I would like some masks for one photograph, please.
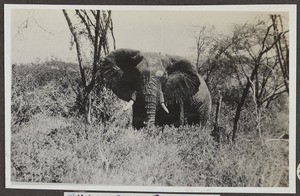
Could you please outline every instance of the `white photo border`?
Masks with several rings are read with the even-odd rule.
[[[172,192],[197,193],[201,192],[206,193],[279,193],[296,193],[296,81],[296,66],[297,68],[296,59],[297,43],[296,34],[296,22],[297,4],[284,4],[240,5],[215,5],[169,6],[165,5],[159,6],[153,6],[101,5],[59,5],[17,4],[4,4],[4,59],[5,65],[4,69],[5,79],[5,162],[5,187],[11,189],[36,189],[59,190],[78,190],[101,191],[117,191],[140,192]],[[11,179],[11,97],[11,80],[12,76],[11,71],[11,49],[11,9],[90,9],[98,9],[123,10],[147,10],[170,11],[219,11],[243,11],[288,12],[289,17],[290,69],[290,76],[289,115],[289,187],[175,187],[153,186],[107,186],[88,184],[45,183],[30,183],[12,182]]]

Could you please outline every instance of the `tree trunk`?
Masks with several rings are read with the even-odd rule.
[[[88,91],[90,92],[85,92],[84,103],[85,101],[85,116],[86,122],[87,124],[91,124],[91,92],[93,91]]]
[[[259,63],[262,56],[262,54],[260,54],[258,58],[259,60],[256,61],[255,66],[250,77],[250,79],[248,78],[248,80],[246,86],[243,91],[242,96],[239,103],[237,107],[236,113],[234,118],[232,134],[232,141],[234,142],[236,134],[238,122],[239,121],[241,112],[248,94],[251,84],[250,80],[251,80],[251,82],[254,78],[258,70],[260,64]]]
[[[219,100],[216,106],[216,113],[215,118],[214,131],[213,135],[215,139],[219,144],[220,141],[220,132],[219,119],[221,108],[222,96],[219,90]]]
[[[184,102],[182,101],[181,100],[179,104],[180,104],[179,108],[180,107],[179,122],[179,126],[184,124]]]

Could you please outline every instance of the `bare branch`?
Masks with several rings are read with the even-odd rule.
[[[287,73],[288,68],[285,68],[289,66],[286,61],[283,54],[283,50],[281,46],[280,39],[280,33],[278,33],[278,30],[276,21],[276,15],[272,15],[269,17],[271,17],[273,24],[273,28],[275,33],[274,34],[274,43],[278,38],[278,42],[275,43],[275,48],[277,53],[277,57],[279,62],[282,74],[287,91],[289,94],[289,88],[288,81],[287,81],[289,77]],[[285,38],[284,35],[287,31],[281,36]],[[287,48],[286,48],[287,50],[289,49]],[[288,55],[288,50],[287,53]],[[283,30],[283,27],[282,28]]]
[[[36,20],[32,15],[32,17],[33,21],[44,31],[52,35],[53,35],[55,34],[51,32],[42,27]]]
[[[87,22],[84,17],[80,12],[79,10],[75,10],[77,15],[78,15],[85,26],[88,32],[88,37],[92,40],[90,41],[94,42],[94,37],[92,35],[91,31],[90,26]]]
[[[90,18],[87,12],[85,11],[87,10],[81,10],[82,14],[83,12],[84,14],[87,19],[88,24],[93,26],[95,29],[95,25]],[[92,10],[91,11],[92,13]]]
[[[113,21],[114,20],[110,19],[110,30],[113,41],[114,51],[116,48],[116,42],[113,29]]]
[[[264,50],[266,40],[269,34],[270,29],[272,28],[273,24],[271,25],[267,28],[267,32],[266,32],[262,42],[262,46],[261,49]],[[262,52],[261,51],[261,53],[262,53]],[[263,53],[264,53],[264,52],[263,51]]]
[[[71,21],[66,10],[64,9],[62,10],[68,24],[70,30],[74,38],[74,41],[76,45],[78,61],[80,72],[82,80],[84,86],[86,87],[86,79],[83,67],[82,66],[82,55],[80,45],[78,39],[78,37],[75,27],[73,26]]]

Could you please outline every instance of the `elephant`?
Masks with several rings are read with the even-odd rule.
[[[147,126],[151,126],[156,125],[160,126],[167,125],[173,125],[177,127],[185,123],[190,124],[205,124],[209,118],[211,110],[211,96],[207,86],[204,80],[197,72],[196,67],[191,62],[184,58],[177,56],[152,52],[142,52],[138,50],[128,49],[116,49],[108,54],[103,60],[101,65],[102,75],[107,85],[119,98],[128,102],[124,109],[125,110],[132,107],[132,125],[137,129]]]

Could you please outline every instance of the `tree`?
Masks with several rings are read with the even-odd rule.
[[[214,27],[209,27],[205,25],[205,26],[200,27],[200,29],[198,35],[195,37],[196,41],[196,49],[197,53],[196,66],[198,68],[200,68],[200,59],[202,59],[203,55],[209,50],[210,46],[214,40],[213,39],[213,35],[211,35],[211,31],[212,33],[214,29]]]
[[[258,110],[257,108],[263,104],[267,101],[274,100],[276,96],[280,95],[288,90],[288,88],[282,90],[282,85],[274,80],[271,81],[270,78],[271,73],[275,70],[278,65],[278,59],[272,55],[272,51],[274,48],[280,41],[285,33],[289,32],[287,31],[278,33],[274,32],[271,32],[274,27],[274,23],[267,26],[264,22],[260,22],[256,25],[248,25],[242,28],[236,26],[233,39],[238,39],[242,40],[235,44],[233,49],[242,66],[241,68],[244,74],[247,79],[242,91],[242,94],[240,98],[237,106],[233,123],[232,140],[234,141],[236,134],[238,123],[240,118],[241,112],[246,100],[249,93],[251,87],[254,94],[256,109],[258,115]],[[239,39],[243,36],[245,39]],[[274,64],[271,68],[270,64]],[[246,68],[242,67],[245,66]]]
[[[202,65],[198,64],[199,73],[204,76],[212,95],[213,101],[216,105],[218,102],[218,92],[221,92],[223,107],[222,111],[218,115],[219,120],[218,124],[222,125],[223,121],[227,125],[232,121],[232,140],[235,139],[240,118],[252,113],[256,117],[254,121],[249,121],[251,124],[256,123],[258,132],[261,133],[261,124],[260,119],[263,118],[262,111],[271,113],[273,103],[280,103],[289,91],[288,86],[288,55],[289,53],[287,36],[288,30],[284,30],[284,26],[280,15],[271,15],[269,21],[259,21],[253,24],[246,23],[242,25],[234,25],[232,35],[218,35],[210,36],[210,44],[204,44],[208,36],[205,35],[205,28],[201,29],[196,40],[197,52],[197,59],[199,59],[199,53],[204,51],[202,46],[206,46],[207,56],[201,54],[204,58]]]
[[[111,11],[91,10],[75,10],[75,13],[72,14],[75,15],[74,20],[79,20],[79,23],[75,25],[71,18],[66,10],[62,10],[74,40],[76,46],[78,61],[79,68],[81,79],[81,85],[83,89],[83,102],[86,122],[90,124],[91,120],[92,91],[95,85],[96,79],[96,74],[99,69],[101,59],[107,54],[108,54],[110,49],[108,39],[110,33],[112,39],[114,49],[116,48],[114,35],[113,32],[113,22],[111,16]],[[83,63],[84,59],[83,54],[83,50],[84,44],[87,44],[93,48],[92,55],[92,61],[90,67],[90,71],[84,67]],[[84,39],[87,42],[83,42]],[[100,75],[100,81],[102,78]]]

